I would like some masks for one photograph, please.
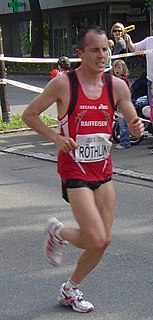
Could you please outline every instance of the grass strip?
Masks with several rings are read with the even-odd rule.
[[[18,115],[12,115],[10,121],[8,122],[3,122],[2,116],[0,116],[0,132],[9,130],[8,131],[16,129],[24,129],[28,128],[24,122],[22,120],[21,116],[17,114]],[[43,122],[47,125],[49,126],[53,126],[58,124],[58,121],[54,119],[52,119],[51,115],[45,116],[46,115],[41,115],[40,117]]]

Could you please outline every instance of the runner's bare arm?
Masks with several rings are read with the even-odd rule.
[[[25,123],[31,128],[43,136],[50,141],[54,142],[58,149],[67,152],[77,147],[77,145],[73,139],[69,137],[63,137],[54,129],[49,127],[42,122],[40,118],[40,114],[53,104],[55,102],[57,103],[58,117],[62,117],[66,112],[69,100],[69,94],[67,89],[68,85],[68,82],[65,75],[59,77],[59,79],[56,78],[48,83],[43,92],[32,101],[23,113],[22,118]]]

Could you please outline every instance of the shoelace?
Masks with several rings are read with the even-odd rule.
[[[74,289],[76,288],[72,289],[75,291],[77,295],[82,296],[83,296],[82,290],[81,292],[78,288]]]
[[[76,300],[81,301],[83,301],[83,293],[77,288],[72,288],[72,290],[70,290],[70,293],[72,297]]]

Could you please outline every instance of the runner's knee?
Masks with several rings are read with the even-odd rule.
[[[97,249],[105,249],[110,245],[111,241],[111,236],[107,236],[106,232],[104,235],[104,232],[99,234],[95,232],[92,236],[91,234],[87,241],[89,241],[89,244],[90,242],[92,248]]]

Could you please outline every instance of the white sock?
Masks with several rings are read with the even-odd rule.
[[[74,283],[74,282],[69,279],[68,280],[65,286],[66,289],[74,288],[78,288],[79,284]]]

